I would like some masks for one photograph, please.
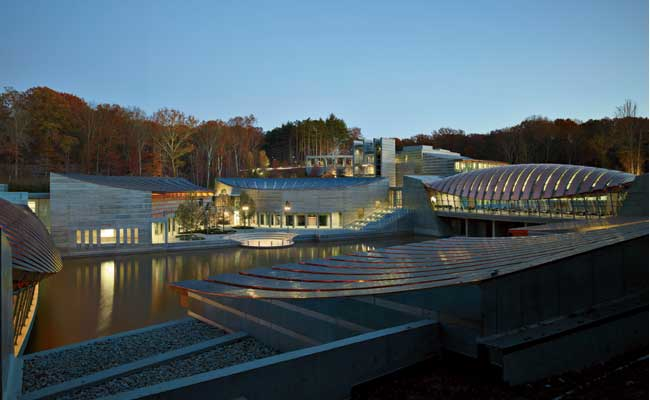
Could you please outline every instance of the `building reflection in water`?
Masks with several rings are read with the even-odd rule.
[[[257,267],[264,267],[316,258],[324,258],[359,251],[370,251],[376,248],[430,239],[425,237],[405,236],[387,239],[370,239],[351,243],[345,242],[300,243],[293,247],[282,249],[254,249],[232,248],[162,254],[129,255],[107,258],[65,259],[63,271],[43,281],[40,292],[39,308],[27,351],[33,352],[112,334],[184,317],[186,311],[180,306],[177,294],[168,288],[167,284],[174,281],[205,278],[217,274],[235,272]]]
[[[107,330],[111,324],[111,318],[113,310],[114,297],[115,293],[115,262],[111,260],[112,261],[103,261],[100,265],[100,292],[98,316],[98,331],[103,332]],[[122,265],[124,264],[120,263],[120,283],[122,282],[123,270]]]

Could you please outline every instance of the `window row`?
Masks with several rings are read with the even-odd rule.
[[[103,228],[101,229],[94,229],[76,230],[76,244],[80,245],[84,244],[89,245],[116,244],[139,244],[139,228],[121,228],[117,229],[113,228]]]

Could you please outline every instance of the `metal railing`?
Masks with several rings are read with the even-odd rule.
[[[14,345],[17,345],[22,333],[23,328],[27,322],[32,304],[33,304],[36,285],[36,283],[33,283],[28,286],[23,287],[13,292],[13,318],[14,334],[13,341]]]

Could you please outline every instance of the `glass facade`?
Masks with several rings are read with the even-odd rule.
[[[510,214],[564,218],[594,218],[617,215],[626,195],[626,187],[636,178],[632,174],[592,167],[552,164],[522,164],[471,171],[435,181],[427,185],[431,206],[434,210],[492,214]]]
[[[511,200],[476,200],[471,198],[456,196],[441,192],[431,191],[430,201],[433,209],[439,211],[451,211],[490,214],[524,215],[565,218],[569,217],[596,218],[617,215],[620,208],[626,196],[626,192],[614,192],[605,194],[543,199]]]

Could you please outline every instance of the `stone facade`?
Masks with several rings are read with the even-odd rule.
[[[51,234],[55,244],[61,249],[88,248],[99,246],[119,246],[122,238],[118,236],[121,228],[125,239],[127,235],[127,228],[130,238],[129,243],[123,243],[130,246],[151,244],[152,200],[151,192],[124,189],[90,183],[67,177],[61,174],[51,173],[50,178],[50,202]],[[112,244],[101,243],[101,229],[116,229],[117,233],[116,243]],[[79,241],[78,230],[82,235]],[[137,232],[137,244],[135,238]]]

